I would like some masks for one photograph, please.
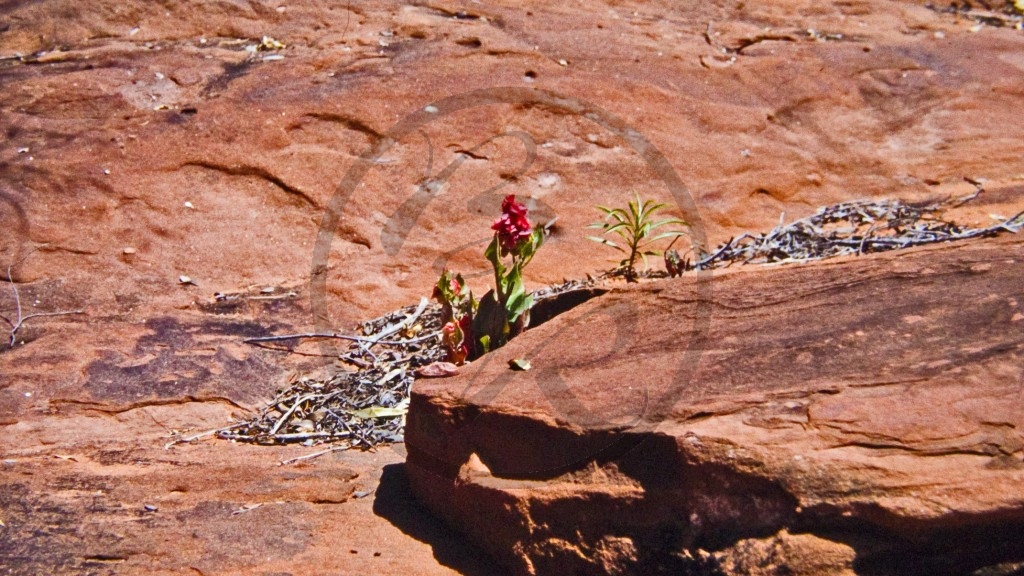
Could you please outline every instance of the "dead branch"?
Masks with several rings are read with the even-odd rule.
[[[283,466],[291,464],[316,458],[334,452],[352,449],[350,445],[343,445],[341,446],[336,446],[313,453],[285,460],[279,462],[279,465]]]
[[[20,295],[16,283],[13,278],[13,268],[24,262],[28,257],[42,246],[33,249],[15,263],[8,265],[7,270],[7,280],[11,285],[14,296],[16,308],[16,317],[13,321],[5,316],[0,315],[0,317],[11,326],[8,345],[12,350],[15,345],[18,331],[23,327],[24,323],[34,318],[85,314],[84,310],[65,311],[32,313],[24,316],[20,299]]]

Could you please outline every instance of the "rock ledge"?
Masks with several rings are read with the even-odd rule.
[[[603,295],[531,331],[455,379],[417,383],[409,416],[407,468],[420,500],[517,574],[691,573],[704,574],[961,574],[993,566],[984,573],[1012,573],[1024,559],[1024,492],[1023,331],[1019,280],[1024,269],[1024,238],[1010,237],[815,265],[741,271],[715,277],[708,336],[700,341],[701,292],[708,287],[686,280],[650,284]],[[535,368],[529,372],[509,372],[507,359],[528,356]],[[704,348],[696,369],[686,366],[686,349]],[[616,351],[611,342],[632,325],[635,329],[628,343]],[[675,405],[660,402],[678,389]]]

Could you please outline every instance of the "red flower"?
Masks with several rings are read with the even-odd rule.
[[[527,210],[524,205],[515,201],[515,195],[508,195],[502,202],[502,214],[492,225],[492,229],[496,231],[498,236],[500,245],[503,253],[512,252],[524,240],[531,235],[531,224],[527,218]]]

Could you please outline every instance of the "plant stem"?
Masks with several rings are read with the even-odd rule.
[[[636,282],[635,263],[635,258],[637,254],[638,247],[642,239],[640,235],[640,222],[635,218],[630,245],[630,256],[626,271],[626,278],[627,282]]]

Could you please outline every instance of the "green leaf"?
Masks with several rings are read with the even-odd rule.
[[[494,290],[490,290],[481,298],[478,313],[473,319],[473,333],[477,335],[478,341],[486,336],[488,340],[488,344],[492,349],[502,346],[507,340],[508,325],[506,311],[498,301]]]
[[[639,213],[640,207],[633,202],[628,202],[628,209],[630,220],[634,222],[639,222]]]
[[[525,291],[525,287],[521,275],[521,270],[517,267],[513,267],[508,276],[507,279],[509,289],[507,293],[508,297],[505,307],[509,323],[515,322],[518,317],[532,306],[533,302],[533,297]]]
[[[651,200],[646,203],[645,208],[645,216],[649,216],[663,209],[667,204],[655,202]]]
[[[671,231],[658,234],[651,238],[646,240],[645,245],[652,243],[658,240],[666,238],[682,236],[686,236],[688,234],[686,232],[678,231]]]
[[[543,228],[535,227],[528,238],[521,246],[514,260],[514,264],[521,269],[525,267],[532,259],[535,254],[544,243],[546,236]]]
[[[669,218],[653,223],[651,226],[652,229],[660,227],[664,225],[673,224],[684,226],[687,226],[686,222],[677,218]]]
[[[510,323],[514,323],[520,316],[532,308],[534,300],[532,295],[528,294],[523,294],[525,295],[510,299],[508,307],[509,316],[508,317]]]
[[[503,275],[505,270],[500,258],[500,250],[497,236],[496,234],[485,250],[484,254],[486,259],[490,262],[495,269],[498,276]]]
[[[617,223],[629,223],[629,218],[623,213],[618,211],[610,214],[606,219],[607,220],[613,219]]]
[[[593,241],[607,245],[617,250],[622,251],[626,251],[624,249],[613,242],[605,238],[594,236],[585,237]]]

